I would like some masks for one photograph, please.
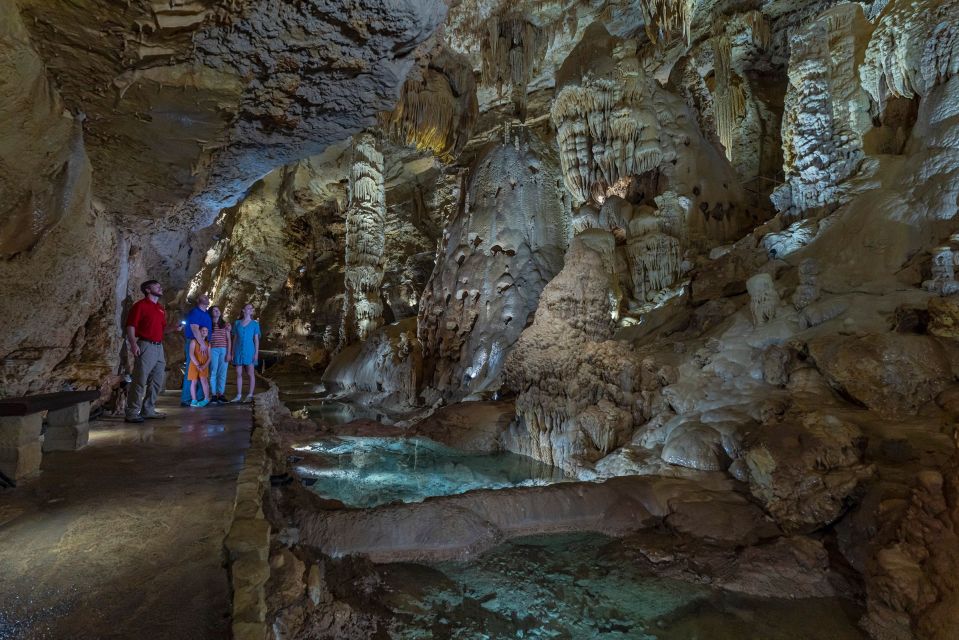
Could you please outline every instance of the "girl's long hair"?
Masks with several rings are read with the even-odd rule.
[[[213,314],[212,313],[213,309],[220,311],[220,316],[218,321],[216,325],[217,328],[221,329],[226,328],[227,324],[223,317],[222,310],[217,306],[210,306],[209,311],[210,315],[212,319]]]

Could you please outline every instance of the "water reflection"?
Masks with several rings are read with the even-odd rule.
[[[463,493],[471,490],[543,485],[570,480],[561,470],[520,455],[508,453],[486,454],[471,454],[447,447],[426,438],[377,438],[344,437],[324,439],[301,448],[311,454],[296,469],[301,477],[313,479],[312,489],[324,497],[339,500],[351,507],[367,508],[394,502],[418,502],[428,497]]]
[[[861,612],[853,603],[835,598],[789,600],[740,596],[712,589],[706,586],[651,575],[636,558],[627,541],[611,540],[595,533],[533,537],[515,540],[468,562],[442,562],[430,567],[408,564],[383,565],[385,604],[391,611],[394,626],[390,637],[399,640],[435,638],[555,638],[585,640],[866,640],[855,624]]]

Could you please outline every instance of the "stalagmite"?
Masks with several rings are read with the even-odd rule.
[[[871,126],[868,97],[858,84],[858,65],[865,47],[868,26],[859,5],[847,4],[833,8],[795,34],[790,41],[791,59],[796,62],[790,64],[783,125],[784,168],[786,184],[778,188],[772,197],[777,209],[794,219],[820,207],[835,207],[846,200],[846,182],[858,169],[864,157],[863,135]]]
[[[781,302],[772,277],[767,273],[762,273],[749,278],[746,285],[750,298],[750,308],[754,325],[758,327],[774,318]]]
[[[374,330],[382,324],[383,306],[379,289],[384,276],[385,226],[385,195],[383,173],[383,155],[377,148],[377,142],[373,133],[365,132],[354,137],[350,181],[350,201],[346,216],[345,292],[340,348],[356,340],[365,341]]]
[[[932,278],[921,283],[924,289],[944,295],[952,295],[959,292],[959,283],[955,278],[955,266],[957,254],[950,246],[943,246],[935,249],[932,258],[931,270]]]
[[[558,167],[550,160],[541,140],[523,129],[511,130],[499,145],[488,148],[471,169],[464,200],[447,224],[438,256],[438,263],[423,294],[419,318],[419,337],[423,344],[429,387],[427,398],[459,399],[468,394],[496,391],[502,382],[503,362],[534,312],[543,286],[560,270],[568,236],[569,220],[558,183]]]
[[[818,275],[819,271],[818,262],[812,258],[807,258],[801,262],[798,269],[799,275],[799,283],[792,297],[793,306],[798,310],[802,310],[820,298],[820,289],[818,283]]]

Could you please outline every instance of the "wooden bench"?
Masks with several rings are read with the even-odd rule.
[[[61,392],[0,399],[0,473],[14,483],[38,473],[43,452],[80,449],[88,443],[90,403],[100,397],[99,391],[78,391],[74,392]],[[47,412],[47,432],[42,438],[43,412]]]

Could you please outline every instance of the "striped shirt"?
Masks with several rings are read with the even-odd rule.
[[[210,342],[210,346],[214,348],[218,348],[220,347],[225,348],[229,347],[230,333],[230,326],[226,325],[225,327],[221,328],[214,326],[211,336]]]

